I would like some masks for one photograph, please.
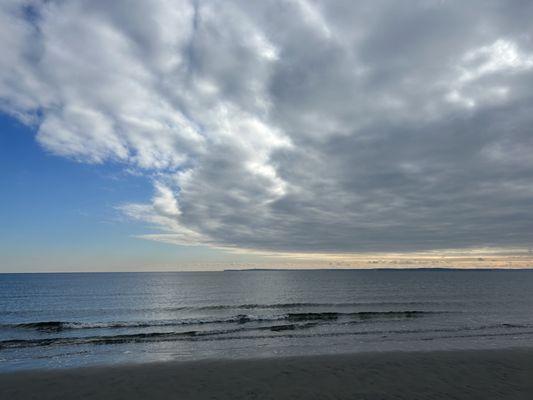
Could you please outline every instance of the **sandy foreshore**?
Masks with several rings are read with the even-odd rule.
[[[533,399],[533,349],[514,349],[509,350],[374,353],[246,360],[215,360],[191,362],[172,362],[106,367],[91,367],[67,370],[29,371],[0,374],[0,399],[128,399],[349,399],[481,399]]]

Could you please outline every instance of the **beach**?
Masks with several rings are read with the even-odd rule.
[[[285,357],[245,360],[210,360],[183,362],[179,361],[111,366],[13,372],[0,374],[0,398],[13,400],[34,399],[171,399],[410,399],[533,399],[533,349],[511,349],[507,350],[492,350],[413,352],[380,352],[338,355]]]

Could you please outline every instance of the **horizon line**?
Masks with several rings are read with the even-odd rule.
[[[0,271],[0,275],[6,275],[51,274],[116,274],[139,273],[208,273],[217,272],[221,273],[226,272],[272,272],[295,271],[309,272],[310,271],[481,271],[526,271],[533,270],[533,266],[527,267],[514,267],[506,268],[498,267],[494,268],[448,267],[416,267],[368,268],[254,268],[232,269],[211,269],[207,270],[203,269],[193,270],[134,270],[128,271],[120,270],[98,271],[30,271],[8,272]]]

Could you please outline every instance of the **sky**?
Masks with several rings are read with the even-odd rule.
[[[0,9],[0,271],[192,270],[257,267],[374,267],[378,266],[533,267],[533,2],[484,0],[464,2],[439,0],[379,1],[245,0],[128,0],[3,0]]]

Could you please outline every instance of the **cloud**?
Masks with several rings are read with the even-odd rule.
[[[533,7],[528,2],[474,1],[464,4],[441,1],[336,1],[276,0],[256,2],[240,1],[62,1],[5,1],[0,6],[0,109],[37,128],[37,140],[51,153],[90,163],[118,162],[140,171],[155,182],[153,202],[120,206],[129,217],[147,222],[156,231],[143,237],[173,243],[278,252],[323,252],[415,251],[476,247],[528,247],[533,240],[533,114],[533,34],[531,26]]]

